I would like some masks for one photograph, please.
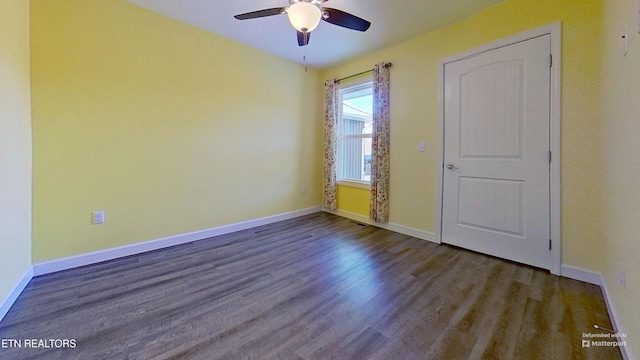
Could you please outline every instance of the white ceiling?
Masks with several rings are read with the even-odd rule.
[[[309,45],[302,47],[297,46],[296,32],[289,23],[286,15],[281,15],[240,21],[235,19],[233,15],[262,9],[288,6],[288,0],[126,0],[132,3],[259,49],[298,63],[304,63],[312,67],[325,68],[337,64],[355,56],[367,54],[402,42],[458,21],[505,0],[329,0],[324,6],[338,9],[368,20],[372,23],[370,29],[365,33],[339,27],[322,21],[318,27],[311,34]]]

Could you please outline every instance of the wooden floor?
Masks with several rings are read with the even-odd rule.
[[[409,359],[619,359],[621,353],[612,347],[581,348],[582,333],[596,332],[592,324],[612,328],[599,287],[554,276],[547,272],[444,245],[438,245],[323,213],[312,215],[184,245],[34,278],[0,324],[0,339],[75,339],[76,348],[0,348],[0,359]]]

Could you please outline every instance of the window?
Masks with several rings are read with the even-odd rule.
[[[369,183],[371,175],[372,116],[373,108],[373,90],[371,78],[340,89],[340,115],[338,127],[338,157],[337,172],[338,180],[365,183]]]

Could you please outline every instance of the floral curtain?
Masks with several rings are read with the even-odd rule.
[[[325,82],[325,112],[324,135],[324,173],[323,188],[324,190],[323,203],[324,208],[331,210],[337,210],[337,180],[336,169],[337,147],[337,131],[339,111],[339,82],[333,78]]]
[[[370,219],[376,222],[387,222],[389,217],[389,186],[390,158],[389,154],[390,146],[390,78],[389,63],[379,63],[374,66],[373,81],[373,116],[372,149],[371,189],[370,208]]]

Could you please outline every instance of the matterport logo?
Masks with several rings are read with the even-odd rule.
[[[601,347],[625,347],[627,334],[619,332],[615,332],[611,332],[599,333],[582,333],[582,348]]]

